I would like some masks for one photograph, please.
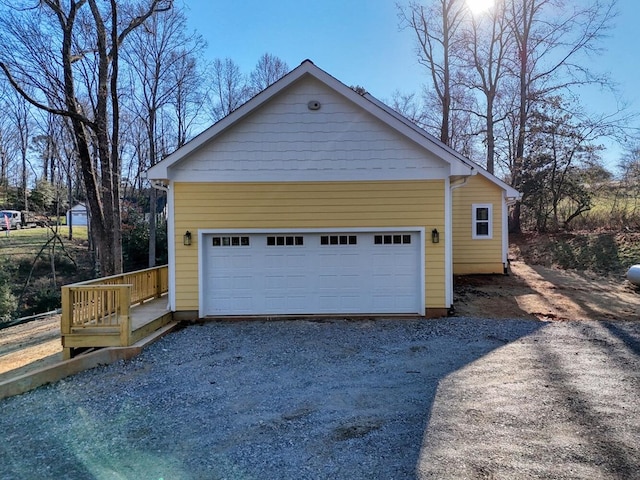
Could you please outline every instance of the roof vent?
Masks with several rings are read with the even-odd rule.
[[[321,103],[318,101],[316,100],[312,100],[308,102],[307,106],[309,110],[314,110],[312,111],[319,110],[321,107]]]

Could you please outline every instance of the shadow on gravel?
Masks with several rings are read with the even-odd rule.
[[[591,478],[623,479],[640,478],[640,410],[637,400],[640,393],[640,359],[638,353],[640,326],[635,322],[586,322],[541,322],[542,328],[466,364],[442,380],[431,408],[431,417],[424,436],[422,452],[418,461],[418,478],[476,479],[495,478],[551,478],[558,479]]]
[[[611,322],[584,324],[578,322],[568,325],[592,348],[575,351],[574,356],[586,354],[608,365],[599,372],[590,362],[584,370],[568,364],[566,352],[542,343],[539,352],[541,360],[548,366],[545,370],[553,395],[555,407],[568,431],[578,432],[581,440],[580,447],[572,452],[565,448],[560,455],[558,465],[566,462],[567,453],[575,456],[574,462],[591,464],[608,478],[630,479],[639,477],[637,438],[626,438],[621,433],[628,429],[619,423],[620,418],[626,423],[637,424],[638,419],[631,411],[612,413],[618,408],[624,409],[629,395],[622,388],[627,379],[630,365],[629,356],[638,357],[639,340],[619,326]],[[597,386],[593,391],[587,387],[591,381]],[[628,351],[616,342],[616,337],[627,347]],[[633,393],[636,398],[639,392],[636,387]],[[614,335],[609,338],[607,331]],[[634,450],[629,449],[630,445],[634,445]]]
[[[629,350],[631,352],[637,356],[640,356],[640,338],[631,334],[623,325],[610,322],[603,322],[602,324],[610,333],[614,335],[624,343]]]
[[[307,321],[212,323],[188,327],[161,340],[133,361],[95,369],[49,387],[0,402],[1,410],[14,412],[0,417],[0,428],[6,441],[0,443],[0,470],[6,479],[31,477],[50,478],[139,478],[224,479],[228,478],[333,479],[416,478],[420,454],[439,384],[448,376],[492,352],[535,332],[545,324],[528,320],[481,320],[453,318],[437,320]]]

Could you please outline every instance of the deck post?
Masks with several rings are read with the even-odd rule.
[[[129,346],[131,342],[131,322],[130,313],[131,291],[131,285],[124,285],[119,289],[117,313],[118,321],[120,328],[120,346]]]
[[[72,313],[73,305],[71,301],[71,297],[70,288],[67,286],[63,286],[61,289],[61,333],[63,334],[70,333]]]
[[[61,341],[63,348],[63,360],[67,360],[73,357],[72,349],[65,346],[65,335],[70,333],[71,329],[71,321],[73,314],[73,304],[71,299],[72,297],[70,287],[64,286],[61,289],[61,323],[60,327],[61,333]]]
[[[154,273],[155,291],[155,298],[159,298],[161,297],[163,293],[161,277],[161,269],[156,269],[152,272]]]

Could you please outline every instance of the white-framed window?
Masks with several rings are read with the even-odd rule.
[[[472,239],[491,239],[493,234],[492,229],[492,204],[472,204]]]

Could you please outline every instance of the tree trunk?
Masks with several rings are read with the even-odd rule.
[[[156,263],[156,238],[157,234],[156,229],[156,216],[157,190],[152,186],[150,193],[149,206],[149,250],[148,261],[149,267],[154,267]],[[153,166],[156,162],[155,127],[156,111],[154,105],[149,109],[148,130],[149,154],[150,166]]]
[[[510,212],[509,219],[509,233],[521,233],[522,229],[521,228],[521,201],[517,201],[513,206]]]
[[[494,128],[493,105],[493,99],[492,95],[487,95],[486,120],[486,135],[487,149],[486,168],[489,173],[493,174],[495,169],[495,137]]]

